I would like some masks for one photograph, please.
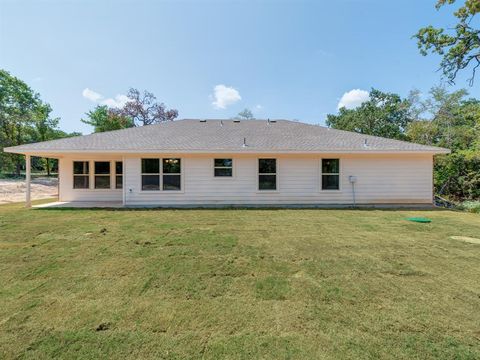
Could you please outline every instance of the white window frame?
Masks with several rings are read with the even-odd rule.
[[[93,190],[113,190],[112,187],[112,161],[110,160],[92,160],[93,166]],[[109,163],[109,174],[97,174],[95,171],[95,164],[98,162],[102,162]],[[102,177],[109,177],[109,187],[107,188],[96,188],[96,184],[95,181],[97,176]]]
[[[319,191],[322,192],[338,192],[342,191],[342,183],[341,179],[342,169],[342,159],[338,157],[324,157],[326,158],[321,158],[319,162]],[[323,189],[323,175],[338,175],[339,182],[339,186],[338,189]],[[331,159],[338,160],[339,164],[338,169],[339,173],[323,173],[323,160],[333,160]]]
[[[256,175],[256,189],[257,193],[275,193],[279,192],[279,162],[278,158],[270,157],[260,157],[256,159],[257,174]],[[276,185],[276,189],[274,190],[261,190],[259,187],[259,182],[260,184],[259,177],[261,175],[275,175]],[[260,173],[259,170],[259,161],[262,159],[271,159],[275,160],[276,164],[276,172],[274,173]]]
[[[140,171],[142,166],[142,159],[154,159],[159,161],[159,173],[146,173],[140,172],[140,192],[147,193],[157,193],[161,192],[166,193],[184,193],[184,159],[180,157],[176,156],[167,156],[165,157],[158,157],[160,158],[152,157],[144,157],[140,158]],[[163,175],[180,175],[180,190],[163,190]],[[145,175],[159,175],[159,190],[144,190],[142,184],[142,177]],[[180,159],[180,173],[169,173],[163,174],[163,159]]]
[[[72,159],[72,189],[76,191],[82,191],[89,190],[92,188],[92,184],[91,173],[92,173],[91,164],[89,160],[78,160],[74,159],[73,161]],[[89,169],[88,173],[76,174],[75,175],[74,169],[75,165],[73,164],[76,162],[80,162],[87,163],[88,165],[88,169]],[[75,188],[75,179],[74,181],[75,176],[83,176],[88,178],[88,187],[86,188]]]
[[[161,167],[160,169],[161,173],[161,191],[166,192],[182,192],[183,188],[183,180],[182,182],[183,177],[182,172],[183,174],[182,168],[183,164],[183,160],[181,158],[177,157],[166,157],[162,158],[160,163]],[[164,173],[163,170],[163,161],[169,159],[178,159],[180,162],[180,172],[178,173]],[[178,190],[166,190],[163,188],[164,182],[164,176],[180,176],[180,189]]]
[[[235,176],[235,159],[232,157],[217,157],[212,159],[212,175],[214,179],[220,180],[224,179],[225,180],[233,179]],[[232,167],[219,166],[215,166],[215,160],[218,159],[231,159],[232,163]],[[215,169],[229,169],[231,168],[232,170],[232,175],[230,176],[215,176]]]
[[[152,159],[154,160],[158,160],[159,164],[159,172],[157,173],[143,173],[143,171],[141,171],[140,180],[140,188],[142,192],[146,192],[148,193],[161,191],[162,187],[162,179],[161,175],[162,169],[162,159],[160,158],[144,157],[146,158],[140,158],[140,170],[142,170],[142,164],[143,160],[148,160]],[[143,176],[155,176],[155,175],[159,177],[159,186],[158,190],[147,190],[143,189]]]

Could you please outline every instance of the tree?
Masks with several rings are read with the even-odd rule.
[[[406,99],[402,99],[399,95],[391,93],[385,93],[375,89],[371,89],[369,100],[363,103],[358,107],[354,109],[339,108],[339,115],[327,115],[326,124],[332,128],[356,132],[364,134],[379,136],[396,139],[406,139],[405,131],[408,125],[412,120],[410,112],[410,102]]]
[[[449,93],[444,86],[438,86],[432,88],[429,93],[429,98],[424,101],[420,101],[420,107],[424,109],[423,118],[419,116],[416,121],[410,124],[408,128],[407,134],[410,140],[420,143],[445,147],[456,150],[463,150],[470,149],[476,141],[478,135],[475,129],[480,119],[480,101],[473,99],[465,99],[468,94],[464,89],[459,90]]]
[[[41,101],[38,94],[33,91],[28,85],[19,79],[11,75],[6,71],[0,69],[0,143],[1,148],[18,145],[29,141],[31,133],[29,130],[40,114],[45,111],[43,108],[45,106]],[[1,158],[0,169],[4,170],[14,168],[17,175],[20,175],[20,171],[23,163],[23,157],[17,154],[9,154],[1,152]]]
[[[244,110],[238,113],[236,118],[241,119],[250,120],[254,119],[254,118],[253,114],[251,110],[247,108],[244,109]]]
[[[114,113],[133,120],[135,125],[149,125],[167,121],[171,121],[178,117],[178,110],[173,109],[167,110],[164,104],[156,102],[156,97],[151,93],[145,90],[142,94],[138,89],[131,88],[126,96],[130,99],[121,109],[111,109]]]
[[[30,137],[32,141],[38,142],[51,140],[68,137],[77,136],[82,134],[75,132],[71,133],[67,133],[59,129],[59,124],[60,118],[51,118],[50,114],[52,110],[49,104],[42,104],[38,109],[38,114],[33,124],[33,127],[28,130],[32,133]],[[57,159],[41,158],[39,163],[43,164],[43,170],[47,170],[47,176],[51,176],[51,170],[56,164]]]
[[[105,105],[98,106],[94,109],[86,113],[88,119],[81,119],[82,122],[94,127],[94,132],[101,132],[133,127],[134,123],[132,119],[123,115],[119,112],[109,108]]]
[[[49,104],[42,102],[39,94],[34,92],[26,83],[11,75],[6,70],[0,70],[0,148],[18,145],[25,143],[32,142],[45,141],[70,136],[80,135],[76,133],[69,134],[62,131],[58,128],[59,119],[50,117],[52,110]],[[24,164],[24,159],[22,155],[0,152],[0,171],[10,171],[14,170],[18,177]],[[42,164],[50,176],[50,170],[54,165],[56,160],[48,159],[37,159],[31,163],[35,166]]]
[[[446,147],[452,150],[452,154],[437,156],[434,166],[434,185],[437,193],[454,199],[475,199],[480,197],[480,101],[476,99],[466,99],[468,93],[464,90],[460,90],[449,93],[443,86],[431,88],[428,99],[419,102],[418,108],[424,109],[423,116],[409,125],[407,133],[410,140],[422,144]]]
[[[436,28],[432,26],[428,26],[420,29],[414,37],[417,39],[417,43],[421,54],[425,57],[429,53],[435,53],[441,56],[440,68],[450,83],[454,83],[458,72],[468,67],[472,66],[472,74],[469,81],[472,87],[476,70],[480,65],[480,29],[472,28],[472,20],[476,14],[480,12],[480,1],[476,0],[465,0],[463,4],[454,14],[458,21],[454,29],[447,33],[444,28]],[[457,0],[438,0],[436,6],[437,10],[447,4],[454,4]]]

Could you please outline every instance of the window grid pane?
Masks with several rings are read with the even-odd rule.
[[[276,190],[276,175],[265,175],[261,174],[260,176],[259,174],[259,190]]]
[[[215,168],[214,171],[214,176],[217,177],[232,177],[232,168]]]
[[[95,161],[94,166],[95,174],[100,175],[109,175],[110,173],[110,162],[104,161],[98,162],[100,161]]]
[[[159,175],[142,175],[142,190],[149,191],[155,190],[159,190],[160,188],[160,179]]]
[[[74,161],[73,164],[73,171],[75,175],[85,175],[89,174],[89,162],[87,161]]]
[[[339,174],[339,159],[322,159],[322,173],[325,174]]]
[[[164,174],[180,174],[181,172],[181,160],[178,158],[169,158],[167,159],[163,159],[163,165],[162,169]]]
[[[181,175],[177,175],[165,174],[167,175],[163,175],[163,190],[169,191],[174,190],[178,191],[181,190]]]
[[[160,172],[160,160],[158,159],[142,159],[142,173],[145,174],[159,174]]]
[[[89,176],[87,175],[74,175],[73,188],[76,189],[88,189],[89,187]]]
[[[276,174],[276,159],[259,159],[259,165],[258,172],[262,174]]]
[[[123,176],[121,175],[117,175],[116,177],[116,181],[115,185],[116,189],[122,189],[123,187]]]
[[[110,176],[105,176],[101,175],[99,176],[96,175],[94,179],[95,181],[95,189],[109,189],[110,187]]]
[[[232,167],[233,163],[233,161],[231,158],[227,158],[223,159],[216,158],[215,160],[214,158],[214,166],[217,167]]]
[[[123,162],[119,161],[118,160],[115,164],[115,171],[117,175],[122,175],[123,173]]]
[[[322,175],[322,189],[325,190],[338,190],[339,188],[339,175]]]

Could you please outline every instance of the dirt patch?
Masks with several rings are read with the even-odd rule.
[[[0,204],[2,204],[25,201],[26,185],[25,180],[2,179],[0,182]],[[36,200],[55,197],[58,197],[58,180],[54,178],[37,178],[31,181],[31,196],[32,200]]]
[[[463,236],[452,236],[449,238],[456,240],[458,240],[470,243],[476,244],[480,244],[480,239],[478,238],[469,237]]]

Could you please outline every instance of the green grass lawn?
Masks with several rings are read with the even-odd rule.
[[[172,359],[196,358],[211,359],[362,359],[366,358],[425,359],[480,359],[480,245],[449,239],[454,235],[480,238],[480,215],[446,211],[306,210],[27,210],[16,204],[0,206],[0,358],[65,359],[159,358]],[[409,216],[428,216],[433,223],[421,224],[405,221]]]

